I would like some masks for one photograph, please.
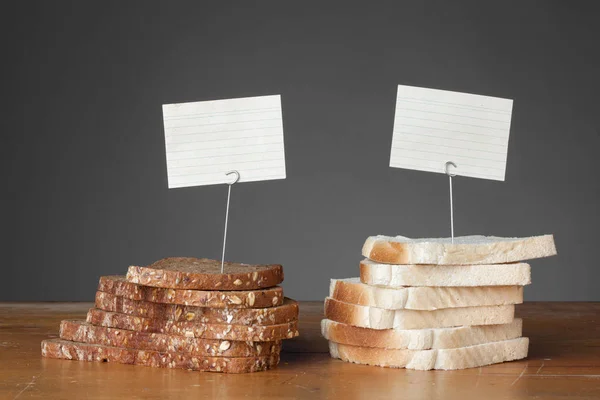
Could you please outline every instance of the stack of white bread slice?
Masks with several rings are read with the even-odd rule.
[[[394,237],[380,236],[368,237],[361,253],[367,258],[360,263],[360,278],[336,279],[331,280],[329,297],[325,299],[325,318],[321,326],[323,336],[328,340],[331,356],[350,362],[388,367],[424,370],[437,369],[449,370],[469,368],[525,358],[528,351],[529,339],[522,336],[522,320],[514,318],[515,305],[523,302],[523,286],[531,283],[530,266],[520,261],[555,255],[556,250],[552,234],[528,238],[508,238],[473,236],[437,239],[411,239],[400,236]]]

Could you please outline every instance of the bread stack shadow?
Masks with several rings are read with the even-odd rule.
[[[90,309],[85,320],[63,320],[60,326],[60,338],[42,341],[42,355],[51,358],[108,362],[215,372],[239,373],[260,371],[275,367],[278,363],[283,340],[298,336],[298,305],[296,301],[284,297],[282,288],[276,285],[283,281],[282,265],[253,265],[226,263],[222,274],[220,261],[191,258],[167,258],[145,267],[131,266],[125,276],[104,276],[100,278],[95,300],[95,308]]]
[[[556,251],[552,234],[524,239],[472,236],[455,238],[453,243],[450,239],[410,239],[403,237],[376,236],[366,239],[362,254],[367,258],[360,263],[360,278],[332,279],[329,296],[325,301],[325,318],[321,326],[323,335],[329,342],[331,356],[350,362],[388,367],[424,370],[437,369],[451,370],[469,368],[525,358],[528,351],[529,339],[522,336],[522,320],[514,318],[515,305],[523,302],[523,286],[531,283],[530,266],[518,261],[554,255]]]

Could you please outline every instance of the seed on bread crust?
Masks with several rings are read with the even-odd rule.
[[[229,349],[231,345],[232,344],[228,341],[222,341],[219,347],[220,352],[221,351],[225,351]]]

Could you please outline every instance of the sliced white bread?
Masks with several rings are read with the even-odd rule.
[[[507,238],[479,236],[473,236],[455,237],[453,244],[450,238],[440,238],[412,239],[401,236],[392,237],[386,236],[372,236],[367,239],[362,250],[363,256],[380,263],[399,264],[467,265],[476,264],[488,264],[507,263],[555,255],[556,251],[553,235],[544,235],[527,238]]]
[[[325,317],[332,320],[360,327],[375,329],[389,329],[393,328],[410,329],[441,328],[445,327],[499,324],[504,324],[512,322],[514,318],[514,305],[471,307],[442,309],[429,311],[417,310],[389,310],[373,307],[357,305],[343,302],[327,297],[325,301]]]
[[[392,349],[410,349],[417,350],[434,349],[455,348],[475,345],[483,343],[506,340],[521,337],[522,333],[522,319],[514,319],[511,323],[498,325],[463,326],[451,328],[423,329],[391,329],[377,330],[353,326],[324,318],[321,322],[321,333],[327,340],[337,343],[363,347],[372,347]]]
[[[417,286],[463,287],[492,286],[523,286],[531,283],[531,270],[530,265],[523,263],[481,265],[456,265],[440,267],[429,265],[403,265],[381,264],[366,259],[360,262],[360,279],[364,284],[389,287]]]
[[[393,310],[398,309],[429,310],[448,308],[494,305],[519,304],[523,302],[523,286],[494,286],[472,287],[416,287],[388,288],[369,285],[360,282],[360,278],[349,278],[347,279],[332,279],[330,285],[330,297],[344,302]]]
[[[394,368],[403,368],[421,370],[429,370],[433,369],[450,370],[463,369],[483,366],[508,361],[527,358],[529,339],[523,337],[515,339],[481,344],[459,348],[445,349],[418,350],[373,348],[354,346],[329,342],[331,356],[348,362]]]

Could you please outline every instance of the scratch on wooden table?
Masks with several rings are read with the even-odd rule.
[[[528,363],[526,363],[526,364],[518,377],[514,380],[510,386],[512,386],[514,385],[521,379],[525,372],[528,367]]]
[[[544,362],[542,360],[542,363],[538,370],[536,371],[536,375],[540,373],[540,372],[544,366]]]
[[[282,384],[287,384],[296,379],[300,376],[303,376],[307,373],[304,371],[299,374],[297,374],[294,376],[290,377],[290,378],[285,380],[279,383]]]
[[[18,398],[24,392],[35,383],[36,378],[40,377],[38,376],[33,376],[32,380],[15,396],[13,400]]]
[[[305,389],[306,390],[310,392],[311,393],[313,393],[319,390],[317,389],[311,389],[307,387],[300,385],[296,384],[295,386],[299,388]]]

